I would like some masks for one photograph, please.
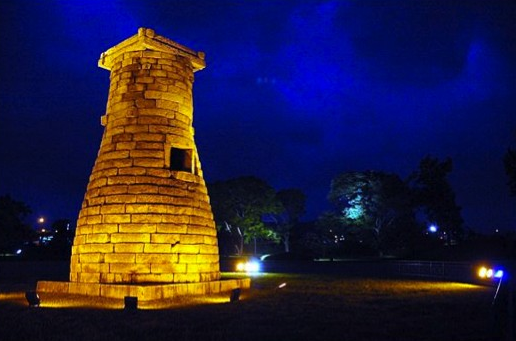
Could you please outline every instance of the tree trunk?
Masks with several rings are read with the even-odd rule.
[[[242,251],[239,247],[239,246],[235,244],[234,246],[236,251],[236,254],[240,256],[242,255]]]
[[[244,238],[243,234],[240,229],[241,228],[237,227],[238,235],[239,235],[240,247],[238,254],[239,256],[243,255],[244,247]]]
[[[285,252],[288,253],[290,252],[289,239],[289,233],[286,233],[284,236],[284,244]]]

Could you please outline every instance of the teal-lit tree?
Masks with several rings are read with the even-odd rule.
[[[345,230],[348,238],[354,236],[378,251],[380,255],[387,249],[399,247],[406,244],[413,234],[414,222],[410,191],[407,185],[395,174],[376,171],[366,171],[362,172],[347,172],[339,175],[332,180],[330,192],[328,198],[334,207],[338,218]],[[336,238],[340,238],[337,233]]]

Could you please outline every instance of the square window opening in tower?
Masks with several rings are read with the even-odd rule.
[[[174,171],[179,171],[192,172],[192,149],[183,149],[172,147],[170,151],[170,169]]]

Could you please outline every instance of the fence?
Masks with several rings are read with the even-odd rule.
[[[450,262],[428,261],[393,261],[391,267],[397,274],[402,276],[417,277],[431,278],[447,280],[462,281],[470,282],[475,280],[475,272],[474,265],[469,262]]]

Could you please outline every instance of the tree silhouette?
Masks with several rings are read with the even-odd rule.
[[[262,219],[265,214],[278,213],[281,209],[281,205],[276,198],[275,190],[264,181],[258,178],[250,176],[231,179],[226,181],[216,182],[208,186],[209,195],[216,224],[219,231],[224,231],[232,236],[237,235],[239,242],[235,245],[238,254],[243,255],[244,243],[254,242],[254,253],[257,252],[256,242],[258,238],[278,241],[278,237],[275,231],[265,225]]]
[[[509,179],[508,182],[509,188],[511,195],[516,196],[516,150],[510,149],[510,147],[504,156],[504,163],[506,175],[507,175]]]
[[[10,253],[16,251],[15,249],[20,248],[24,242],[29,240],[33,233],[32,229],[24,221],[25,219],[31,212],[30,208],[23,202],[14,200],[8,195],[4,195],[0,197],[0,253]]]
[[[281,211],[276,214],[269,214],[266,219],[273,223],[274,229],[281,239],[283,243],[285,252],[290,252],[290,238],[292,229],[298,224],[301,216],[305,213],[306,197],[302,191],[298,189],[285,189],[280,191],[275,195],[281,206]]]
[[[409,178],[412,185],[416,205],[419,206],[426,215],[429,222],[435,223],[443,233],[446,233],[447,242],[450,242],[461,235],[463,220],[461,216],[461,208],[456,204],[454,191],[449,183],[447,178],[448,174],[452,172],[453,168],[452,160],[448,158],[442,162],[437,159],[430,156],[427,156],[420,161],[419,168]]]

